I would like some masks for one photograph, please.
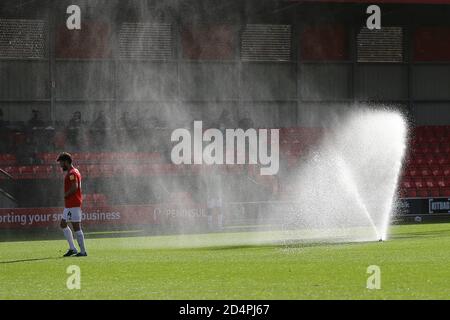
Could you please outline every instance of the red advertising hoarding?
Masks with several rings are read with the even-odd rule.
[[[201,205],[194,204],[190,205],[178,205],[162,204],[160,205],[135,205],[104,207],[83,208],[83,224],[87,225],[106,226],[144,225],[167,224],[173,221],[187,221],[200,219],[207,216],[205,208]],[[20,208],[0,209],[0,229],[14,229],[58,227],[62,216],[63,208],[52,207],[50,208]]]

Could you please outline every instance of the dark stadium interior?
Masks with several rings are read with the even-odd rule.
[[[0,6],[0,83],[0,166],[15,179],[0,175],[0,187],[17,197],[19,207],[54,207],[62,205],[60,169],[55,162],[57,154],[63,150],[73,153],[77,165],[84,176],[83,188],[86,195],[86,206],[160,203],[185,201],[204,202],[201,181],[196,166],[176,166],[170,163],[170,134],[175,128],[192,126],[192,120],[201,119],[210,127],[236,127],[280,128],[281,170],[275,177],[260,177],[253,166],[223,166],[230,201],[239,201],[243,189],[254,191],[244,199],[282,199],[290,193],[283,181],[313,145],[329,118],[361,103],[374,106],[383,105],[401,110],[410,120],[412,128],[408,158],[400,187],[401,198],[450,197],[450,6],[383,4],[383,30],[370,34],[363,25],[366,16],[364,4],[344,3],[312,3],[308,1],[144,1],[1,1]],[[70,32],[65,28],[66,7],[75,2],[84,11],[82,31]],[[0,207],[12,204],[2,197]]]

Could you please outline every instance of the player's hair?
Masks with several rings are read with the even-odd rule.
[[[57,159],[57,162],[62,161],[68,161],[70,165],[71,163],[72,165],[72,157],[69,153],[65,152],[61,152],[63,153],[60,153]]]

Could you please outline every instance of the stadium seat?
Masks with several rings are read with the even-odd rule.
[[[450,188],[441,188],[440,191],[440,196],[445,197],[450,197]]]
[[[47,179],[52,177],[53,175],[53,166],[49,165],[35,165],[37,166],[33,166],[32,168],[34,175],[37,179]]]
[[[89,178],[97,178],[101,176],[101,171],[98,165],[88,165],[86,166],[87,176],[89,176]]]
[[[402,188],[406,189],[410,189],[414,188],[414,186],[411,179],[404,179],[401,183]]]
[[[124,167],[124,171],[125,175],[134,176],[140,176],[142,174],[141,170],[138,165],[125,165]]]
[[[63,149],[65,148],[66,140],[66,135],[64,131],[56,131],[53,139],[53,143],[56,149]]]
[[[424,198],[429,197],[429,193],[428,189],[424,188],[418,188],[417,191],[417,197],[422,197]]]
[[[446,179],[443,177],[439,177],[436,179],[436,183],[439,188],[444,188],[448,186],[450,187],[450,185],[447,185]]]
[[[44,164],[54,164],[58,156],[58,153],[41,153],[37,155],[37,158],[41,160]]]
[[[435,178],[430,177],[425,179],[425,184],[427,188],[432,189],[430,188],[435,188],[436,186],[434,179]]]
[[[443,173],[442,172],[441,168],[438,166],[433,166],[429,169],[431,170],[431,174],[435,177],[442,176]]]
[[[421,154],[418,154],[414,155],[412,159],[412,163],[414,163],[416,165],[421,166],[419,165],[424,165],[425,163],[425,156]]]
[[[423,178],[416,178],[413,180],[413,184],[416,189],[420,189],[425,187],[424,183],[422,179]]]
[[[420,169],[420,175],[426,177],[431,175],[431,172],[428,167],[423,167],[421,168]]]
[[[9,165],[13,165],[16,164],[16,156],[12,154],[0,154],[0,165],[5,166]]]
[[[106,177],[110,177],[114,175],[115,169],[114,171],[114,166],[110,164],[101,164],[103,165],[99,165],[99,168],[101,176]]]
[[[450,166],[443,166],[442,169],[442,174],[445,176],[450,176]]]
[[[445,138],[448,140],[444,142],[443,142],[440,144],[440,148],[441,152],[446,154],[450,153],[450,143],[449,138]]]
[[[98,154],[98,156],[99,160],[103,163],[113,163],[117,157],[117,153],[105,153],[107,152]]]
[[[19,173],[19,168],[16,166],[6,166],[8,167],[4,167],[3,170],[7,172],[9,174],[14,178],[18,178],[18,176],[20,172]]]
[[[400,188],[398,191],[398,194],[399,198],[406,198],[407,196],[407,189]]]
[[[431,188],[427,191],[429,191],[428,194],[428,196],[435,197],[439,197],[440,195],[440,189],[438,188]]]
[[[413,198],[417,197],[417,193],[416,189],[407,189],[406,191],[408,199],[409,198]]]
[[[442,151],[440,145],[440,143],[434,143],[429,146],[429,152],[436,154],[440,154]]]
[[[35,177],[34,174],[33,167],[31,166],[20,166],[19,169],[20,178],[23,179],[32,179]]]
[[[433,164],[437,163],[437,161],[434,156],[434,155],[429,153],[425,155],[425,163],[429,166],[433,165]]]

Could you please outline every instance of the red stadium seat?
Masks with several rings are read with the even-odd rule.
[[[432,144],[431,144],[429,148],[429,152],[436,154],[438,154],[442,152],[440,145],[440,143],[434,143]]]
[[[32,179],[34,178],[34,174],[33,167],[31,166],[20,166],[19,169],[20,178],[25,179]]]
[[[440,189],[438,188],[432,188],[428,190],[428,196],[435,197],[439,197],[440,195]]]
[[[450,155],[448,154],[440,154],[436,156],[436,163],[439,165],[443,165],[450,164]]]
[[[8,167],[4,167],[3,170],[7,172],[9,174],[14,178],[18,178],[19,173],[20,175],[19,168],[20,167],[15,166],[6,166]]]
[[[414,187],[413,183],[411,179],[404,179],[401,184],[402,188],[406,189],[410,189],[414,188]]]
[[[418,197],[417,196],[417,190],[415,189],[407,189],[407,197],[412,198]]]
[[[436,183],[439,188],[444,188],[448,186],[450,187],[450,185],[447,185],[446,180],[444,177],[439,177],[436,179]]]
[[[49,165],[37,165],[32,167],[33,171],[33,172],[36,178],[39,179],[47,179],[52,177],[53,175],[53,166]]]
[[[441,188],[440,191],[440,196],[445,197],[450,197],[450,188]]]
[[[407,189],[400,189],[399,188],[398,193],[399,198],[406,198],[407,196]]]
[[[90,178],[97,178],[101,176],[101,171],[99,167],[99,165],[88,165],[86,166],[87,172],[87,176]]]
[[[428,189],[424,188],[420,188],[418,189],[417,190],[417,197],[421,197],[424,198],[429,197],[429,194]]]
[[[114,175],[115,169],[114,171],[114,166],[109,164],[103,164],[98,166],[100,170],[101,176],[106,177],[110,177]]]
[[[442,174],[445,176],[450,176],[450,166],[446,166],[442,167]]]
[[[438,176],[442,176],[443,173],[442,172],[441,168],[438,166],[433,166],[429,169],[431,170],[431,174],[436,177]]]
[[[430,144],[424,143],[420,143],[422,144],[418,144],[414,146],[413,145],[412,151],[417,154],[418,153],[422,154],[426,154],[430,153],[431,149],[429,145]]]
[[[58,153],[41,153],[37,155],[37,158],[41,160],[44,164],[55,164],[56,160],[58,156]]]
[[[428,167],[422,167],[420,170],[420,175],[426,177],[426,176],[430,176],[431,174],[431,172]]]
[[[117,156],[117,153],[101,153],[100,155],[99,153],[99,157],[101,161],[101,162],[106,163],[113,163]]]
[[[425,156],[421,154],[418,154],[413,156],[412,160],[415,165],[424,165],[426,163]]]
[[[446,153],[446,154],[450,153],[450,142],[447,137],[446,139],[448,140],[446,142],[442,142],[440,145],[440,148],[442,153]]]
[[[413,180],[413,184],[415,188],[420,189],[425,187],[425,185],[422,179],[420,178],[416,178]]]
[[[63,149],[65,148],[66,140],[66,136],[65,132],[61,131],[57,131],[54,136],[53,141],[55,148],[59,149]]]
[[[437,161],[434,156],[433,154],[426,154],[425,157],[425,163],[430,166],[436,163],[437,163]]]
[[[431,178],[426,178],[425,180],[425,184],[427,188],[435,188],[436,186],[434,179],[435,178],[429,177]]]
[[[92,193],[92,202],[97,206],[103,206],[107,205],[107,199],[105,195],[103,194],[98,193],[94,193],[93,195]]]
[[[138,165],[125,165],[124,167],[124,171],[125,175],[130,176],[140,176],[142,174],[141,170]]]
[[[2,166],[8,165],[12,165],[16,164],[16,159],[15,155],[11,154],[0,154],[0,165],[4,165]]]

